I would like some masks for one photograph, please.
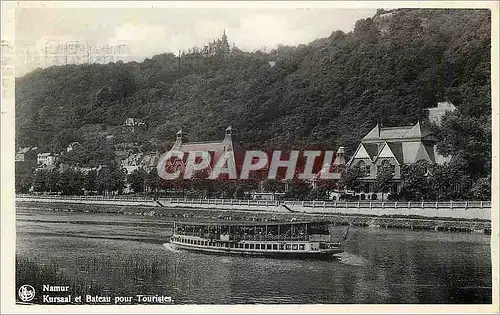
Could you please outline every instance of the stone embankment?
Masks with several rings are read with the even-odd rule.
[[[429,202],[419,203],[371,202],[354,202],[292,201],[279,202],[271,201],[263,201],[199,199],[192,200],[182,199],[162,199],[156,200],[145,198],[77,197],[51,197],[17,196],[16,203],[19,208],[39,208],[57,211],[92,212],[102,212],[132,215],[139,215],[156,216],[174,220],[185,219],[227,219],[265,221],[298,220],[327,220],[339,225],[372,226],[370,227],[420,229],[442,231],[463,231],[489,233],[491,229],[491,203],[478,201],[458,202]]]

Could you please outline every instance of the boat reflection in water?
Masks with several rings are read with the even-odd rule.
[[[209,222],[205,223],[185,222],[174,222],[174,232],[170,242],[173,248],[192,250],[211,253],[250,255],[298,258],[327,258],[339,253],[343,252],[342,241],[347,238],[348,228],[343,232],[338,241],[332,241],[331,226],[328,222],[287,222],[283,223],[255,222]]]

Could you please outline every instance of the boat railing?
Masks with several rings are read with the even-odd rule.
[[[311,236],[307,235],[291,235],[293,236],[282,234],[284,235],[229,235],[229,241],[290,241],[309,241]],[[176,235],[190,236],[197,237],[214,240],[220,240],[220,234],[210,233],[205,233],[180,231],[176,231]]]
[[[230,235],[230,240],[239,241],[292,241],[308,241],[309,239],[309,235],[297,235],[293,236],[287,235],[232,235],[231,237]]]

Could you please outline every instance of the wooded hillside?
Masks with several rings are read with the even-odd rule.
[[[248,148],[267,147],[313,147],[335,148],[341,145],[346,146],[348,155],[352,154],[360,138],[378,122],[386,126],[411,124],[426,117],[425,108],[447,99],[458,107],[459,112],[445,121],[442,148],[444,152],[475,156],[470,163],[481,164],[478,176],[489,172],[491,153],[490,16],[489,10],[446,10],[400,9],[388,13],[381,10],[374,17],[358,21],[350,34],[335,30],[330,36],[296,47],[280,47],[274,51],[247,53],[234,48],[231,53],[207,56],[196,50],[183,55],[180,61],[172,54],[162,54],[141,62],[55,66],[34,71],[16,80],[16,146],[37,146],[45,151],[61,152],[72,141],[80,141],[88,156],[80,156],[82,164],[93,165],[106,158],[102,143],[105,135],[114,135],[114,142],[138,142],[146,151],[167,140],[174,140],[176,130],[182,128],[188,135],[189,140],[220,140],[225,127],[231,125],[239,130],[243,145]],[[142,118],[147,124],[147,130],[139,132],[124,132],[122,125],[127,117]],[[267,61],[276,61],[274,67]]]

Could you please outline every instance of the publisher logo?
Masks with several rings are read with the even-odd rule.
[[[18,295],[21,300],[25,302],[28,302],[32,300],[35,296],[35,289],[30,285],[24,285],[20,287],[18,291]]]

